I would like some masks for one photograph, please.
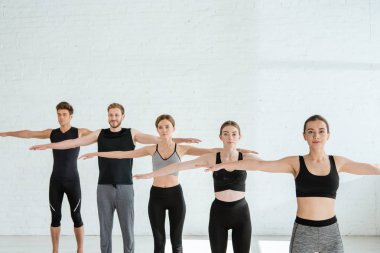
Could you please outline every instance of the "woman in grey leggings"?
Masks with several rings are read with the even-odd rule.
[[[218,164],[211,166],[204,166],[210,171],[216,171],[222,168],[226,169],[253,170],[277,173],[291,173],[295,177],[297,201],[297,216],[294,225],[289,251],[292,253],[343,253],[344,251],[336,217],[335,216],[335,200],[336,194],[339,184],[339,179],[338,172],[343,172],[361,175],[380,175],[380,165],[375,165],[364,163],[355,162],[341,156],[328,156],[325,152],[324,147],[330,136],[328,123],[325,118],[319,115],[314,115],[307,119],[304,125],[303,137],[309,146],[309,154],[302,156],[292,156],[273,161],[246,160],[235,162]]]

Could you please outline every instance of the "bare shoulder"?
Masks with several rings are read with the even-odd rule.
[[[92,131],[86,128],[79,128],[78,131],[79,137],[81,137],[89,135],[91,132],[92,134]]]
[[[79,136],[79,137],[93,140],[94,141],[95,141],[99,138],[100,132],[101,134],[102,129],[96,129],[98,130],[88,132],[87,134],[86,132],[86,135]]]
[[[147,145],[149,146],[144,146],[143,149],[148,153],[151,155],[153,155],[155,153],[156,149],[156,145]]]
[[[50,137],[50,135],[53,130],[52,128],[50,128],[40,131],[42,132],[49,135]]]
[[[92,134],[98,136],[99,136],[100,132],[101,134],[102,129],[98,129],[96,130],[91,132],[90,134]]]
[[[177,144],[177,149],[176,147],[177,153],[179,153],[182,157],[182,155],[186,154],[188,150],[192,147],[191,145],[187,145]]]
[[[291,165],[292,165],[293,168],[295,168],[299,167],[299,156],[288,156],[286,157],[285,157],[279,160],[280,161],[282,161]]]
[[[272,161],[268,161],[268,163],[272,164],[274,166],[278,166],[278,167],[283,169],[283,172],[287,172],[291,173],[295,176],[298,175],[299,169],[300,168],[299,163],[299,156],[289,156],[276,160]]]
[[[133,136],[139,133],[140,133],[140,131],[134,128],[130,128],[131,134]]]
[[[332,155],[334,159],[335,164],[338,170],[339,170],[339,168],[343,166],[345,164],[350,161],[348,158],[342,156]]]

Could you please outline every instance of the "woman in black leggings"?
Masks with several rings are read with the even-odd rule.
[[[228,234],[228,230],[232,229],[232,238],[233,248],[235,253],[249,253],[251,238],[251,225],[249,208],[245,198],[245,189],[246,171],[228,170],[221,170],[213,174],[214,184],[215,199],[212,204],[210,212],[209,231],[210,246],[213,253],[225,253],[227,248]],[[204,155],[194,160],[181,163],[173,164],[147,174],[135,175],[137,179],[156,178],[180,171],[197,167],[197,164],[203,164],[214,165],[223,162],[227,162],[248,159],[258,159],[253,154],[243,154],[237,150],[236,146],[240,138],[240,128],[236,122],[232,121],[227,121],[221,125],[219,137],[223,143],[223,148],[220,152]]]
[[[150,222],[154,239],[154,253],[163,253],[165,249],[165,213],[167,209],[170,223],[170,235],[173,253],[179,253],[183,252],[182,245],[182,233],[186,210],[182,189],[178,179],[178,173],[174,173],[161,177],[155,177],[151,188],[148,209]],[[208,149],[198,148],[187,145],[178,145],[174,143],[182,140],[173,140],[172,135],[175,129],[175,122],[172,116],[168,115],[160,115],[156,120],[155,125],[159,134],[164,140],[162,143],[152,146],[148,146],[132,151],[98,152],[86,154],[80,157],[85,159],[97,156],[109,158],[135,158],[152,155],[153,172],[170,164],[176,164],[181,162],[181,157],[185,155],[191,155],[198,156],[203,154],[217,151],[219,149]],[[246,153],[251,151],[244,150]]]

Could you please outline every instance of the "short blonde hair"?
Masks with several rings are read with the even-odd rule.
[[[117,103],[113,103],[109,105],[107,111],[109,111],[111,109],[117,108],[121,110],[123,116],[124,114],[124,108],[121,104]]]

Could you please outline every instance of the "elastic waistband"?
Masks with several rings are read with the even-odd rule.
[[[98,188],[99,186],[102,187],[104,186],[105,187],[111,186],[116,189],[122,187],[133,188],[133,184],[98,184]]]
[[[302,225],[314,227],[322,227],[331,225],[336,223],[337,221],[337,219],[335,215],[334,217],[324,220],[311,220],[305,219],[298,217],[296,217],[295,222]]]
[[[157,192],[167,192],[181,190],[182,188],[180,184],[170,187],[159,187],[152,185],[151,190]]]
[[[212,202],[215,204],[223,206],[230,207],[236,206],[247,203],[245,197],[243,197],[243,198],[236,201],[229,202],[221,201],[221,200],[214,198],[216,199]]]

